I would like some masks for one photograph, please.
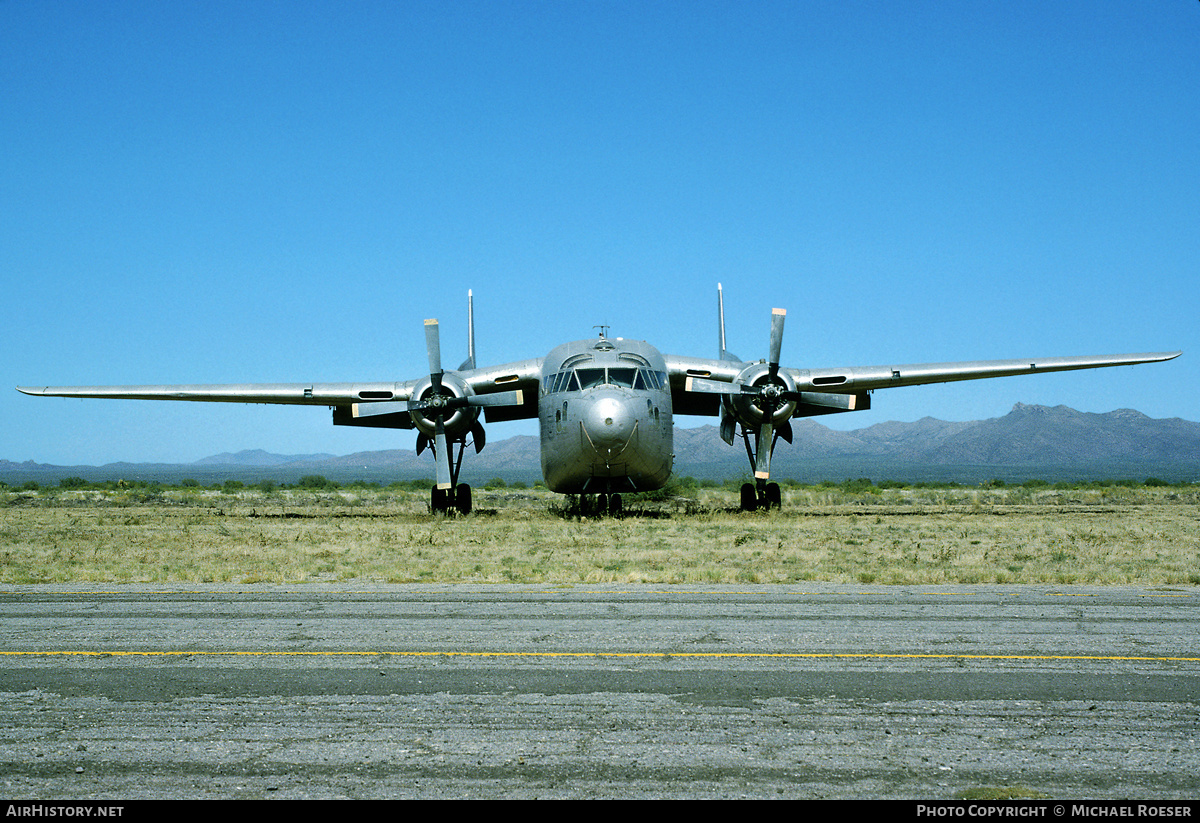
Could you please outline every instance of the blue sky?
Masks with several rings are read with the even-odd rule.
[[[591,336],[597,323],[675,354],[716,356],[715,284],[724,283],[730,349],[747,359],[765,356],[771,307],[788,308],[784,364],[819,367],[1184,349],[1184,357],[1168,364],[880,391],[870,412],[821,420],[842,429],[928,416],[960,421],[1004,415],[1016,401],[1200,420],[1200,151],[1200,5],[1192,0],[1150,2],[461,2],[8,2],[0,4],[0,256],[5,294],[1,385],[409,380],[426,370],[422,319],[441,317],[446,363],[464,356],[466,290],[474,289],[479,360],[501,362],[541,356],[558,343]],[[194,460],[220,451],[333,452],[412,447],[411,433],[333,427],[324,408],[29,398],[0,390],[0,458],[67,464]],[[491,426],[490,439],[534,431],[531,422]]]

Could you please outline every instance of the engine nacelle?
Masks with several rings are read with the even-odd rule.
[[[481,409],[475,406],[463,406],[455,409],[442,420],[447,437],[452,440],[467,434],[478,420]],[[441,380],[441,395],[447,397],[463,398],[474,394],[470,385],[453,373],[443,373]],[[415,426],[423,433],[431,438],[435,436],[437,416],[427,409],[409,412]],[[432,378],[426,377],[415,386],[412,397],[415,400],[429,401],[434,399]]]
[[[796,392],[796,386],[792,377],[783,371],[778,371],[773,381],[770,375],[770,367],[765,363],[747,365],[733,382],[745,386],[758,387],[773,386],[780,391]],[[723,396],[723,403],[726,413],[731,414],[742,424],[752,427],[758,427],[764,422],[766,415],[761,405],[762,399],[758,396],[741,394]],[[770,418],[773,426],[780,426],[791,417],[796,408],[796,401],[780,399]]]

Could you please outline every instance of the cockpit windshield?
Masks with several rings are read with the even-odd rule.
[[[579,388],[583,390],[589,389],[606,383],[605,372],[605,368],[581,368],[575,370]]]
[[[665,373],[644,369],[625,367],[602,368],[598,367],[587,367],[561,372],[547,377],[542,388],[547,394],[568,391],[581,391],[605,385],[644,390],[651,389],[661,390],[667,387],[667,377]]]
[[[638,370],[633,368],[608,368],[608,382],[614,385],[630,388],[634,388],[637,381]]]

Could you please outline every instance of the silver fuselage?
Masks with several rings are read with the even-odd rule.
[[[580,494],[644,491],[661,488],[670,476],[673,460],[672,400],[665,359],[656,349],[642,341],[603,338],[569,343],[555,348],[543,360],[538,407],[543,475],[549,489],[557,493]]]

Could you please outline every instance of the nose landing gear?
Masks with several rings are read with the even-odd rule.
[[[623,508],[622,496],[618,493],[602,494],[597,496],[596,508],[599,513],[615,517],[620,516]]]
[[[623,512],[623,500],[620,493],[585,494],[572,495],[568,510],[572,514],[584,517],[620,517]]]

